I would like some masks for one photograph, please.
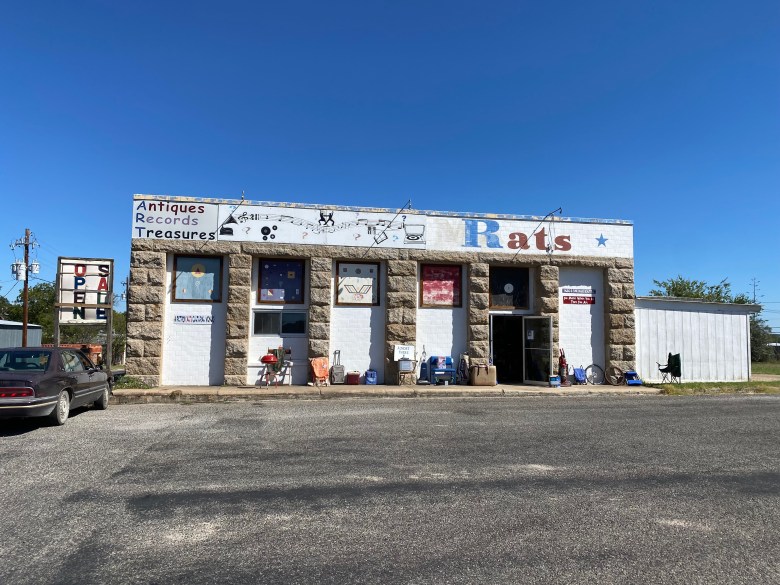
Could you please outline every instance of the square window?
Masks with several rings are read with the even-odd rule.
[[[304,304],[304,290],[305,262],[301,260],[269,259],[260,258],[259,263],[258,303],[293,304]]]
[[[307,313],[300,311],[254,311],[253,335],[284,336],[300,336],[306,334]]]
[[[524,309],[529,309],[529,268],[490,266],[490,304],[491,308]]]
[[[253,331],[255,335],[278,335],[280,330],[281,313],[275,312],[258,311],[254,313],[254,324]]]
[[[298,334],[306,334],[306,328],[307,314],[303,312],[283,312],[281,315],[281,335]]]
[[[421,265],[420,300],[420,307],[462,307],[462,267],[450,265]]]
[[[172,293],[172,302],[204,302],[209,303],[222,302],[222,271],[223,261],[222,257],[175,255],[174,260],[174,267]]]

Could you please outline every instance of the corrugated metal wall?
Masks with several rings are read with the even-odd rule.
[[[22,343],[22,326],[12,326],[0,325],[0,347],[20,347]],[[38,327],[28,327],[28,341],[27,345],[30,347],[40,346],[42,341],[42,329]]]
[[[637,361],[636,365],[640,378],[650,381],[660,381],[661,377],[656,362],[665,364],[669,353],[681,353],[682,371],[682,382],[705,381],[748,381],[750,373],[749,316],[743,309],[731,308],[726,305],[716,306],[704,303],[645,301],[637,299],[636,310]]]

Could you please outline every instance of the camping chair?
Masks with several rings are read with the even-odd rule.
[[[681,358],[680,354],[674,354],[668,353],[667,363],[662,366],[661,364],[657,362],[659,370],[659,372],[663,374],[662,383],[669,381],[672,383],[681,383]]]
[[[318,357],[316,358],[310,358],[311,374],[313,384],[317,386],[329,386],[329,361],[327,357]]]

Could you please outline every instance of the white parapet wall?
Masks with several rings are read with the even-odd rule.
[[[760,306],[747,304],[709,303],[694,299],[684,299],[664,297],[637,297],[635,310],[637,355],[636,366],[639,376],[645,381],[658,382],[662,377],[657,363],[666,364],[668,354],[681,354],[682,382],[739,381],[749,381],[751,373],[750,346],[750,314],[758,311]]]

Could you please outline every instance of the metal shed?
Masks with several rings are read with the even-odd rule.
[[[650,382],[662,380],[657,363],[665,364],[669,353],[681,355],[682,382],[735,381],[749,381],[751,374],[749,315],[760,310],[760,305],[705,302],[697,299],[662,297],[637,297],[635,315],[637,356],[636,369],[641,378]]]
[[[0,320],[0,347],[20,347],[22,344],[22,332],[23,324],[19,322]],[[42,328],[40,325],[28,324],[28,346],[32,347],[41,345],[42,341]]]

